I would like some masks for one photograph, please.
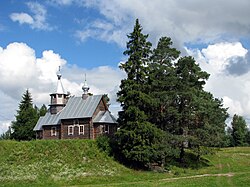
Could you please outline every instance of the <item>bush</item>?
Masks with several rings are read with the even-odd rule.
[[[151,164],[157,164],[161,166],[165,165],[167,159],[173,156],[177,152],[170,143],[172,140],[169,135],[165,132],[159,129],[150,123],[146,122],[143,123],[139,122],[132,125],[131,124],[129,129],[123,128],[118,131],[115,136],[115,142],[111,144],[115,147],[114,152],[117,158],[125,164],[131,166],[135,168],[149,168]]]
[[[110,156],[112,155],[111,140],[112,139],[108,136],[106,135],[103,135],[99,136],[96,140],[97,145],[100,150],[104,152]]]

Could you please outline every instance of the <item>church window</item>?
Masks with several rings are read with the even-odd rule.
[[[56,136],[56,127],[52,127],[51,130],[51,136]]]
[[[109,125],[104,125],[104,131],[105,133],[109,133]]]
[[[79,125],[79,135],[84,134],[84,125]]]
[[[68,126],[68,135],[73,135],[74,133],[74,126]]]

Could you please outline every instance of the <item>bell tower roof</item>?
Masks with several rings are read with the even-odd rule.
[[[55,93],[58,94],[65,94],[66,93],[62,84],[61,79],[62,75],[60,70],[60,66],[59,65],[59,69],[57,73],[57,77],[58,79],[57,84],[57,88]]]

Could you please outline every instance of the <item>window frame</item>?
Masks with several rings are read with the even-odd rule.
[[[73,125],[69,125],[68,128],[68,135],[74,135],[74,126]],[[72,132],[70,132],[70,130],[72,127]]]
[[[84,135],[84,131],[85,129],[84,125],[79,125],[79,135]],[[81,132],[81,128],[82,126],[82,130]]]
[[[105,124],[104,127],[104,133],[110,134],[109,133],[109,125]],[[106,130],[107,127],[107,132]]]
[[[57,127],[51,127],[51,136],[57,136]]]

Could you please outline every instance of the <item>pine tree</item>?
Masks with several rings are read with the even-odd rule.
[[[242,146],[246,145],[246,138],[248,130],[247,127],[246,122],[242,116],[239,116],[235,114],[233,117],[232,124],[231,122],[232,127],[232,131],[233,143],[234,146]]]
[[[178,80],[176,103],[176,105],[178,108],[178,122],[176,126],[178,134],[181,135],[184,141],[181,145],[181,150],[180,159],[183,158],[185,143],[188,143],[188,148],[192,150],[196,154],[198,159],[203,154],[210,152],[209,147],[219,147],[223,146],[226,138],[225,129],[226,126],[225,121],[228,116],[227,109],[223,108],[222,101],[213,97],[211,93],[204,91],[203,86],[204,88],[205,82],[209,78],[209,74],[201,70],[198,64],[197,65],[192,57],[182,57],[176,64],[176,72]]]
[[[16,120],[12,122],[11,128],[12,128],[11,138],[17,140],[30,140],[35,138],[35,134],[33,130],[34,127],[39,117],[35,108],[33,108],[32,97],[29,91],[27,89],[26,92],[23,94],[22,99],[19,105],[19,109],[17,111]]]
[[[174,73],[174,62],[179,56],[180,52],[174,48],[171,47],[172,43],[171,38],[166,37],[162,37],[159,41],[157,47],[153,51],[151,58],[151,62],[149,65],[149,75],[148,82],[149,86],[148,93],[152,100],[150,113],[149,114],[150,118],[149,120],[159,128],[166,131],[169,127],[174,124],[173,113],[177,113],[173,105],[173,101],[175,96],[175,91],[176,83],[177,79]]]
[[[228,116],[227,109],[223,108],[222,101],[213,97],[211,93],[204,91],[200,91],[199,94],[194,97],[194,102],[192,116],[193,114],[193,119],[188,128],[187,135],[189,143],[189,147],[197,156],[199,159],[201,155],[209,153],[210,151],[209,147],[223,147],[228,144],[226,135],[225,130],[226,125],[225,122]]]

